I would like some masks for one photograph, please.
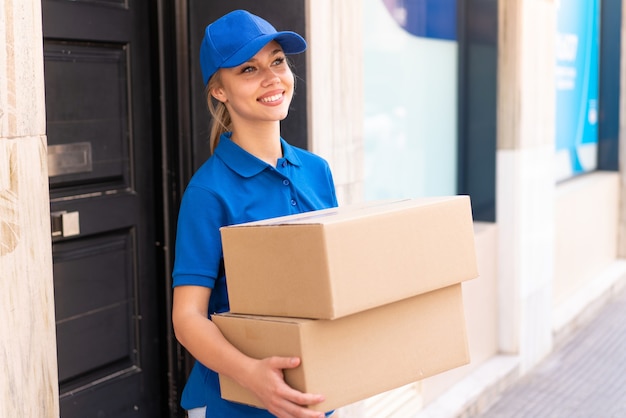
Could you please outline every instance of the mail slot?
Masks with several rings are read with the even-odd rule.
[[[93,168],[92,157],[92,147],[90,142],[81,142],[78,143],[55,145],[48,146],[48,175],[51,177],[68,174],[91,172]]]

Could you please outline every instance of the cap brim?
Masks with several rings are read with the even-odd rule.
[[[306,41],[298,33],[287,31],[283,31],[267,35],[263,35],[256,38],[248,43],[242,48],[236,52],[223,63],[220,67],[229,68],[235,67],[244,63],[250,59],[267,44],[273,40],[279,43],[285,54],[296,54],[305,51],[307,47]]]

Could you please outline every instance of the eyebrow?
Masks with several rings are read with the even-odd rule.
[[[271,57],[272,57],[281,53],[283,53],[283,50],[280,48],[276,48],[276,49],[272,51],[269,55]],[[247,61],[245,62],[253,62],[258,61],[254,56]]]

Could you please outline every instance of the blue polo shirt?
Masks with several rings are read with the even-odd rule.
[[[209,305],[209,313],[221,313],[229,310],[224,269],[220,227],[252,221],[328,208],[338,206],[330,168],[325,160],[307,151],[291,146],[281,138],[283,154],[275,168],[247,152],[230,140],[230,133],[225,133],[221,137],[213,155],[199,168],[192,178],[184,193],[179,213],[173,274],[173,286],[189,285],[204,286],[212,289]],[[207,406],[206,418],[269,417],[274,416],[265,410],[234,403],[221,399],[217,374],[196,361],[182,395],[181,405],[186,409]]]

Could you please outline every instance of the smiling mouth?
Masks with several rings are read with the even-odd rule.
[[[283,93],[279,93],[281,94],[276,94],[271,96],[260,98],[259,101],[265,103],[271,103],[279,100],[283,97]]]

